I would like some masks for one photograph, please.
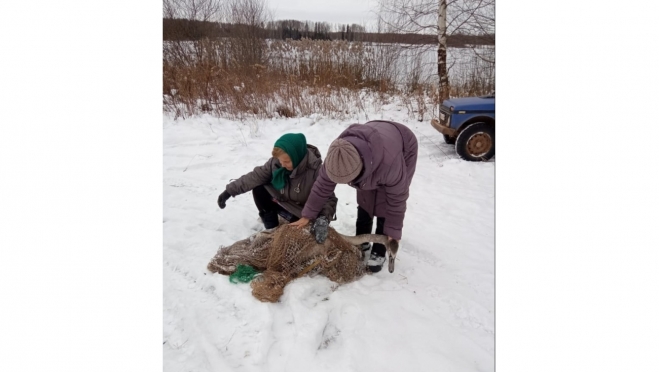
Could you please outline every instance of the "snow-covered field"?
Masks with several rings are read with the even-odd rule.
[[[164,237],[163,288],[164,303],[163,346],[164,371],[494,371],[494,162],[472,163],[459,160],[454,151],[428,123],[413,120],[395,104],[367,111],[369,119],[395,120],[414,130],[419,142],[418,166],[411,188],[402,240],[394,274],[385,270],[340,287],[323,277],[301,278],[288,284],[279,304],[261,303],[252,296],[249,284],[231,284],[226,276],[208,273],[205,266],[221,245],[228,245],[262,228],[250,193],[230,199],[222,211],[215,202],[227,183],[266,161],[276,138],[287,132],[305,133],[308,143],[318,146],[324,157],[331,141],[350,124],[366,121],[364,116],[350,120],[330,120],[320,117],[244,121],[229,121],[208,116],[175,121],[169,117],[163,119],[164,153]],[[341,233],[354,235],[356,213],[355,190],[340,184],[335,191],[339,200],[336,220],[331,224]]]

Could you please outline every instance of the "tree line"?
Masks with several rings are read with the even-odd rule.
[[[278,20],[263,23],[254,30],[259,37],[265,39],[288,39],[299,40],[305,38],[315,40],[341,40],[383,43],[420,44],[438,44],[438,35],[413,33],[367,32],[363,26],[356,24],[341,24],[331,25],[326,22],[316,22],[292,20]],[[232,37],[240,37],[249,26],[238,24],[193,20],[176,18],[163,18],[163,40],[167,41],[196,40],[207,38]],[[448,47],[464,47],[470,45],[494,45],[495,38],[493,34],[469,35],[457,33],[448,36]]]

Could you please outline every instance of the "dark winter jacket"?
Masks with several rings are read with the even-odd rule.
[[[410,129],[399,123],[384,121],[372,121],[362,125],[355,124],[348,127],[339,137],[353,144],[361,156],[364,167],[362,173],[349,185],[357,189],[357,204],[368,212],[371,217],[377,216],[385,218],[384,229],[383,233],[395,239],[400,240],[402,236],[403,222],[406,210],[406,204],[409,194],[409,189],[416,167],[418,145],[416,137]],[[327,199],[332,195],[336,185],[328,176],[323,165],[306,204],[301,216],[309,218],[317,214]]]
[[[271,183],[274,170],[281,168],[281,164],[277,158],[272,157],[262,166],[255,167],[253,171],[226,185],[226,191],[233,196],[248,192],[261,185],[275,198],[280,205],[300,219],[302,210],[307,201],[312,187],[321,170],[322,160],[319,150],[314,145],[307,145],[307,154],[293,170],[288,179],[284,188],[280,191],[276,190]],[[315,219],[320,215],[325,215],[330,221],[335,216],[337,200],[333,192],[321,205],[317,212],[311,219]]]

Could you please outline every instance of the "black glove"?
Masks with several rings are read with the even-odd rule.
[[[321,216],[315,220],[311,228],[311,233],[314,234],[317,243],[322,244],[326,240],[328,233],[328,228],[329,222],[325,216]]]
[[[219,195],[218,200],[218,204],[221,209],[224,209],[226,206],[226,201],[232,196],[226,191],[225,191]]]

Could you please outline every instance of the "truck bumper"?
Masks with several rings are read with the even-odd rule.
[[[431,125],[438,131],[443,134],[451,137],[455,136],[458,132],[456,130],[442,125],[440,123],[437,119],[432,119],[431,121]]]

